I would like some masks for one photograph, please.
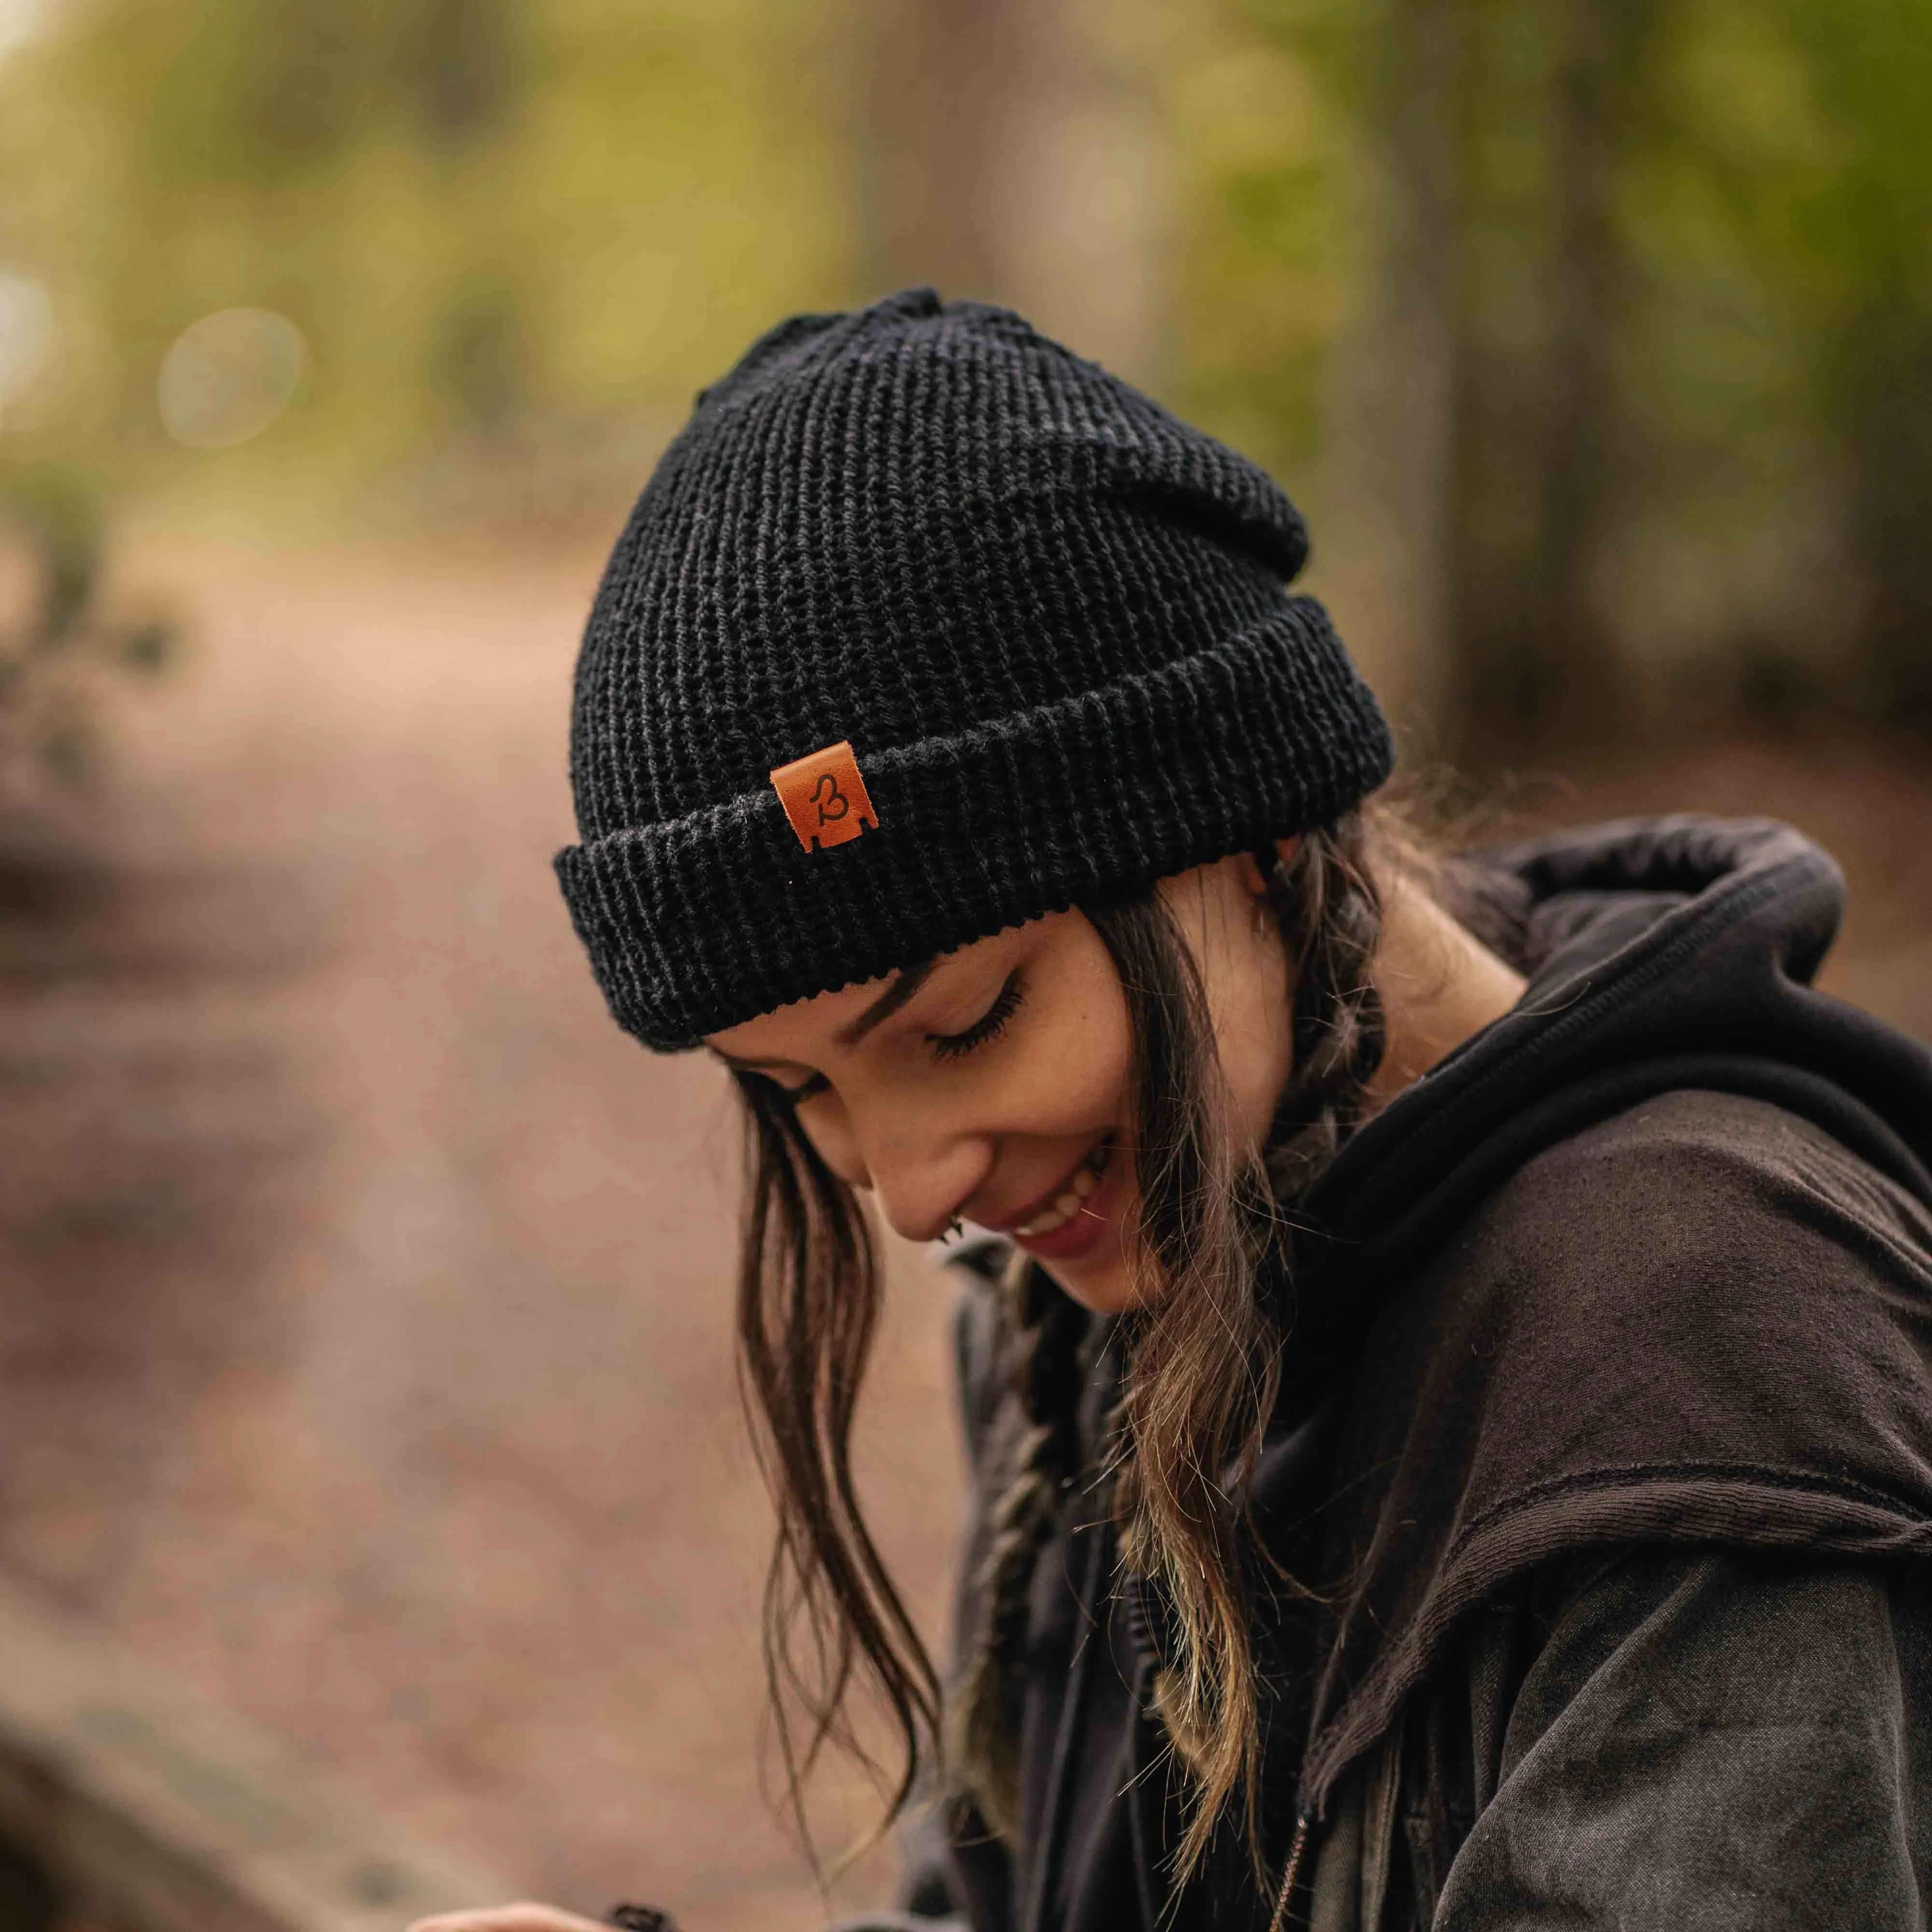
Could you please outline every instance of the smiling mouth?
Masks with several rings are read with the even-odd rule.
[[[1014,1226],[1010,1232],[1018,1239],[1035,1239],[1054,1233],[1072,1220],[1100,1185],[1101,1174],[1112,1155],[1113,1144],[1111,1136],[1099,1143],[1083,1160],[1063,1190],[1050,1203],[1024,1222]]]

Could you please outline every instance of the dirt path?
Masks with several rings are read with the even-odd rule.
[[[252,555],[197,548],[136,560],[189,617],[193,656],[170,685],[123,706],[112,791],[94,824],[0,862],[0,1556],[216,1697],[272,1726],[370,1799],[532,1891],[597,1910],[620,1894],[674,1904],[693,1929],[813,1924],[819,1908],[758,1794],[755,1608],[766,1519],[738,1432],[727,1339],[734,1133],[719,1077],[696,1060],[654,1061],[609,1026],[567,927],[547,864],[569,831],[562,740],[569,662],[596,559]],[[904,1281],[873,1421],[892,1442],[878,1483],[881,1517],[935,1610],[956,1499],[937,1288]]]
[[[766,1517],[737,1429],[726,1337],[734,1135],[718,1076],[701,1063],[652,1060],[610,1028],[571,938],[547,866],[569,830],[562,736],[568,665],[598,557],[361,552],[288,556],[152,545],[135,564],[189,619],[194,656],[170,684],[121,706],[115,783],[100,811],[39,845],[13,837],[0,867],[0,1557],[219,1700],[273,1726],[366,1798],[530,1891],[595,1911],[621,1894],[672,1904],[693,1932],[814,1925],[818,1904],[758,1795],[754,1616]],[[1864,754],[1755,750],[1599,774],[1543,804],[1559,817],[1676,804],[1780,812],[1822,832],[1850,860],[1859,906],[1836,982],[1922,1031],[1932,1031],[1932,813],[1924,779]],[[871,1420],[880,1519],[934,1624],[957,1507],[940,1288],[904,1259]],[[877,1861],[848,1896],[879,1895]]]

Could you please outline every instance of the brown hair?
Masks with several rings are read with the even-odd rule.
[[[1129,1010],[1144,1291],[1126,1324],[1126,1373],[1112,1446],[1125,1559],[1161,1588],[1173,1612],[1174,1656],[1157,1686],[1160,1713],[1195,1788],[1178,1871],[1191,1870],[1238,1793],[1254,1845],[1258,1698],[1242,1552],[1246,1486],[1275,1400],[1284,1338],[1256,1289],[1263,1250],[1285,1238],[1282,1201],[1300,1192],[1359,1120],[1382,1046],[1381,1010],[1369,968],[1380,932],[1380,904],[1361,814],[1304,837],[1286,866],[1261,853],[1270,909],[1288,952],[1295,1072],[1262,1160],[1241,1150],[1226,1120],[1209,1018],[1195,960],[1155,890],[1088,911],[1118,969]],[[789,1799],[800,1824],[800,1784],[827,1742],[860,1749],[844,1714],[855,1677],[868,1679],[896,1724],[900,1752],[887,1784],[890,1819],[940,1750],[939,1682],[856,1508],[849,1458],[852,1413],[879,1310],[880,1274],[855,1197],[818,1160],[782,1094],[754,1076],[741,1080],[752,1122],[752,1182],[740,1284],[739,1330],[745,1394],[778,1520],[765,1604],[765,1657]],[[953,1702],[949,1782],[970,1794],[996,1829],[1012,1827],[1015,1765],[1004,1687],[1024,1625],[1027,1584],[1066,1486],[1088,1456],[1076,1421],[1087,1318],[1033,1268],[1010,1276],[1014,1392],[1022,1416],[998,1492],[980,1592],[983,1612]]]

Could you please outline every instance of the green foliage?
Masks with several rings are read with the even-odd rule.
[[[1225,32],[1174,76],[1174,116],[1188,222],[1174,296],[1178,355],[1174,385],[1184,405],[1238,446],[1287,474],[1304,469],[1319,446],[1325,362],[1347,317],[1352,275],[1360,269],[1349,236],[1345,176],[1351,153],[1348,117],[1331,85],[1328,47],[1310,32],[1311,44]]]
[[[743,0],[97,0],[56,35],[15,52],[0,71],[1,182],[10,203],[0,253],[48,279],[66,324],[64,423],[131,488],[271,463],[323,490],[354,488],[459,435],[500,436],[528,421],[586,422],[680,408],[719,360],[783,309],[844,296],[850,248],[841,194],[841,131],[816,86],[829,23],[815,9]],[[242,304],[278,310],[308,339],[313,375],[304,395],[262,446],[220,458],[175,456],[158,434],[154,387],[160,356],[181,329],[210,310]]]
[[[1668,692],[1689,660],[1731,666],[1738,688],[1804,692],[1807,704],[1932,717],[1932,547],[1923,540],[1924,505],[1932,500],[1932,5],[1916,0],[1226,0],[1228,30],[1300,83],[1264,91],[1265,111],[1240,119],[1240,166],[1206,175],[1187,313],[1212,312],[1191,340],[1203,369],[1234,396],[1223,418],[1266,414],[1276,454],[1352,434],[1320,401],[1322,366],[1354,311],[1376,298],[1373,252],[1359,247],[1365,181],[1394,212],[1439,203],[1453,266],[1442,298],[1454,330],[1450,688],[1476,738],[1507,745],[1612,716],[1613,684]],[[1420,97],[1398,84],[1404,49],[1426,32],[1447,50]],[[1451,151],[1423,158],[1415,122],[1439,110],[1455,130]],[[1225,152],[1226,127],[1211,127],[1196,153]]]
[[[98,690],[103,676],[123,671],[152,676],[171,662],[176,640],[168,626],[156,620],[110,618],[98,608],[105,544],[100,491],[92,481],[68,470],[51,467],[13,477],[0,508],[0,536],[22,555],[28,581],[28,597],[11,628],[0,629],[0,803],[31,791],[43,770],[70,779],[84,774],[93,751]]]

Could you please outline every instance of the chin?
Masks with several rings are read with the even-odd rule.
[[[1131,1271],[1124,1257],[1108,1264],[1082,1268],[1054,1265],[1043,1260],[1040,1265],[1068,1298],[1098,1316],[1112,1316],[1124,1312],[1138,1300]]]

